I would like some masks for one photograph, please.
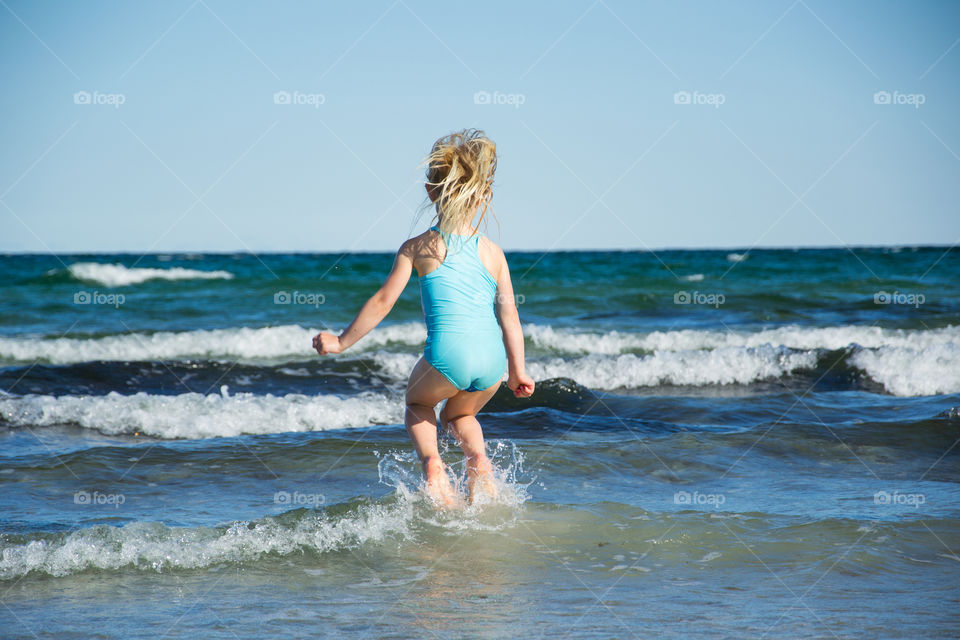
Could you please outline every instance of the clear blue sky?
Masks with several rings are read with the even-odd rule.
[[[797,0],[742,2],[420,2],[416,1],[251,3],[214,0],[154,2],[30,2],[3,0],[0,4],[0,119],[0,251],[305,251],[394,250],[409,233],[423,193],[418,163],[436,137],[462,127],[481,127],[498,143],[500,158],[494,201],[502,226],[488,231],[508,249],[715,247],[954,243],[960,239],[960,3]],[[285,91],[307,104],[276,104],[277,91]],[[682,91],[704,104],[677,104],[675,94]],[[877,91],[887,91],[898,104],[876,104]],[[491,94],[491,104],[475,103],[476,92]]]

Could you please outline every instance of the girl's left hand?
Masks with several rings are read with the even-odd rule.
[[[313,346],[317,351],[319,355],[338,354],[342,352],[342,350],[339,337],[326,332],[322,332],[313,338]]]

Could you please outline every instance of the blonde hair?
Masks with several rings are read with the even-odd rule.
[[[429,155],[421,164],[427,166],[427,187],[435,197],[434,201],[436,213],[437,226],[444,237],[459,230],[463,225],[472,223],[479,208],[481,214],[477,224],[483,221],[492,199],[492,186],[497,165],[496,146],[480,129],[464,129],[440,138],[435,142]]]

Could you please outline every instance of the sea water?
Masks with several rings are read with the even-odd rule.
[[[262,637],[957,637],[960,627],[960,254],[943,248],[508,253],[536,394],[526,400],[501,389],[480,416],[498,476],[499,496],[455,511],[438,511],[420,494],[420,469],[402,424],[404,386],[426,338],[415,277],[385,322],[343,355],[320,357],[310,348],[313,334],[342,330],[388,274],[390,254],[0,255],[0,636],[5,638]],[[443,455],[461,491],[466,470],[454,441],[442,435]]]

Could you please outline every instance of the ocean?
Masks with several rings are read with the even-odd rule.
[[[508,253],[536,393],[524,400],[502,389],[479,416],[501,484],[498,499],[448,512],[434,510],[420,494],[421,473],[402,423],[404,384],[426,338],[415,277],[386,321],[345,354],[320,358],[310,347],[315,332],[343,329],[391,269],[392,254],[297,254],[3,255],[0,267],[0,638],[538,637],[615,638],[925,638],[960,635],[960,252],[943,247]],[[462,481],[465,470],[458,448],[445,436],[442,455]]]

